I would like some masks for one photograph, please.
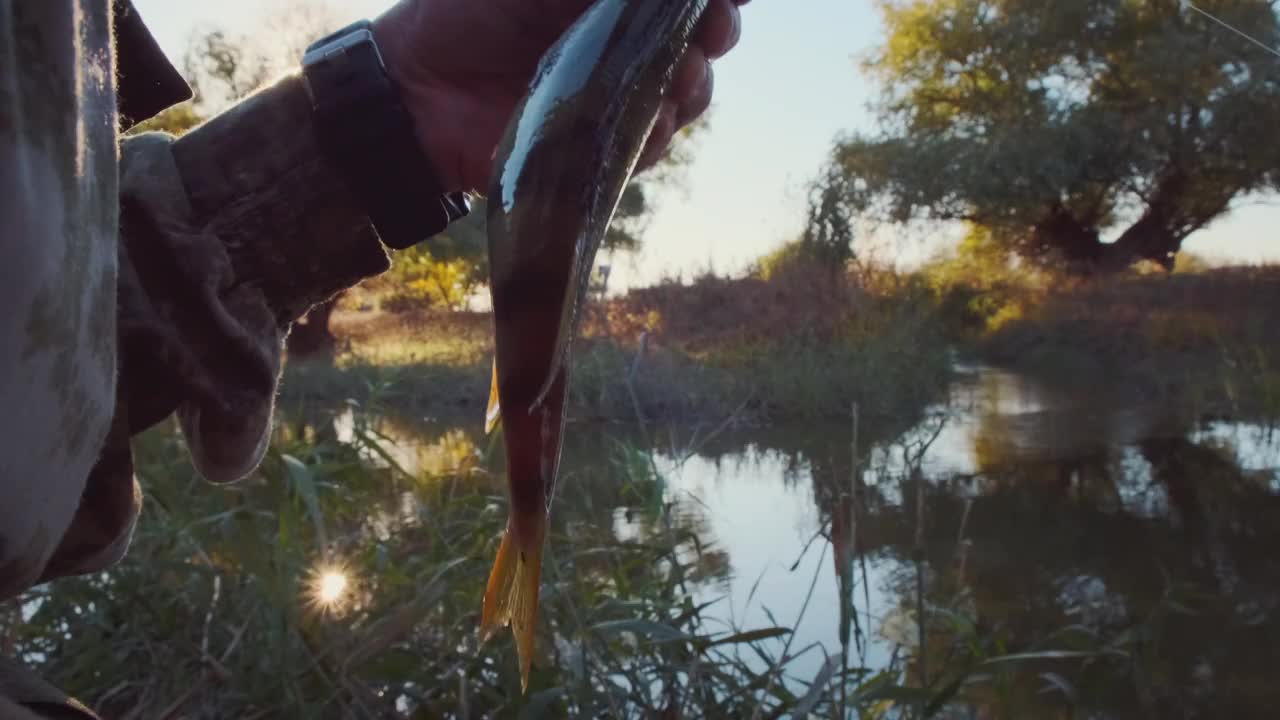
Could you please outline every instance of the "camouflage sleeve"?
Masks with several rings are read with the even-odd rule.
[[[176,409],[198,470],[217,483],[239,479],[256,467],[264,451],[283,338],[290,324],[315,304],[389,267],[387,255],[368,219],[318,153],[310,128],[310,104],[299,76],[287,77],[177,140],[156,132],[127,139],[122,148],[121,229],[122,396],[129,404],[129,430],[135,434]]]
[[[0,526],[0,600],[22,590],[40,577],[70,525],[111,424],[117,375],[116,334],[117,195],[114,76],[110,53],[110,15],[105,2],[78,1],[52,3],[0,0],[0,308]]]
[[[95,74],[76,62],[109,57],[105,3],[81,2],[75,14],[60,5],[0,1],[0,134],[0,204],[7,227],[0,250],[0,300],[16,311],[0,313],[0,423],[0,599],[54,577],[100,571],[125,553],[142,501],[133,473],[130,437],[176,412],[197,470],[211,482],[232,482],[255,470],[266,449],[284,339],[291,323],[311,306],[389,267],[389,259],[367,217],[319,153],[310,130],[310,105],[299,76],[285,77],[179,139],[155,132],[124,139],[117,152],[110,66]],[[98,21],[97,49],[77,47],[76,13],[84,23]],[[52,63],[42,56],[51,45],[60,52]]]
[[[120,226],[118,304],[120,374],[114,421],[75,518],[43,577],[91,572],[115,562],[123,554],[138,507],[132,474],[129,438],[175,412],[196,468],[208,481],[235,482],[255,470],[266,451],[285,335],[292,322],[317,303],[389,267],[388,257],[372,226],[347,189],[320,157],[309,128],[310,105],[300,79],[292,75],[265,89],[177,140],[167,134],[149,133],[125,139],[120,154]]]

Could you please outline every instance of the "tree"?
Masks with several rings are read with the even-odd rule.
[[[854,233],[853,212],[848,199],[847,179],[836,167],[829,167],[824,177],[811,188],[805,229],[798,242],[799,252],[821,266],[836,272],[842,271],[854,257]]]
[[[1176,0],[1086,0],[1052,3],[1013,0],[882,0],[880,6],[889,35],[867,63],[868,71],[883,84],[879,133],[850,136],[838,144],[832,157],[852,209],[880,220],[964,220],[983,227],[1025,257],[1087,271],[1121,269],[1146,258],[1170,269],[1184,239],[1227,211],[1234,197],[1280,189],[1280,145],[1273,140],[1280,123],[1280,66],[1275,58]],[[1274,2],[1261,0],[1204,0],[1199,7],[1273,45],[1280,36]]]

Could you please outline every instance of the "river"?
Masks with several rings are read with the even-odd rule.
[[[701,571],[694,593],[725,628],[789,627],[795,634],[774,649],[800,655],[791,666],[800,680],[818,673],[831,657],[850,667],[899,668],[917,684],[933,685],[955,671],[957,646],[974,677],[1001,690],[992,696],[1037,715],[1069,697],[1100,717],[1202,715],[1239,717],[1265,714],[1280,698],[1273,682],[1280,643],[1275,616],[1280,597],[1280,438],[1264,425],[1227,422],[1190,423],[1156,408],[1113,404],[1114,393],[1066,394],[997,368],[963,367],[949,395],[904,434],[871,420],[736,430],[713,427],[647,430],[571,423],[554,514],[601,526],[622,541],[653,532],[653,514],[640,511],[636,502],[661,502],[664,523],[696,534]],[[385,422],[386,450],[410,472],[438,472],[483,444],[473,428],[445,428],[436,422]],[[661,498],[627,502],[617,491],[620,446],[660,478]],[[1013,651],[1045,653],[1021,664],[997,660]],[[1016,682],[1000,672],[1019,665]]]

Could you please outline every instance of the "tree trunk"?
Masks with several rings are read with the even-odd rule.
[[[1057,254],[1069,267],[1089,272],[1088,268],[1096,266],[1101,259],[1103,246],[1095,227],[1082,223],[1068,210],[1060,205],[1050,209],[1046,217],[1036,224],[1032,231],[1033,251],[1037,255],[1048,252]]]
[[[1163,174],[1156,187],[1141,218],[1122,233],[1116,242],[1107,248],[1104,264],[1106,269],[1123,270],[1140,260],[1150,260],[1171,272],[1185,234],[1172,229],[1185,226],[1187,217],[1181,206],[1187,201],[1186,195],[1188,183],[1185,173],[1175,166]]]
[[[1184,237],[1169,230],[1170,222],[1160,208],[1152,207],[1113,243],[1103,243],[1097,229],[1078,220],[1066,208],[1056,207],[1032,229],[1033,253],[1039,255],[1048,252],[1057,254],[1069,271],[1084,274],[1123,272],[1140,260],[1150,260],[1171,271]]]
[[[330,319],[340,295],[314,307],[294,324],[286,342],[286,349],[290,359],[332,359],[336,348],[336,339],[329,327]]]
[[[1183,239],[1168,230],[1163,217],[1150,211],[1125,231],[1116,242],[1106,247],[1102,264],[1104,270],[1119,271],[1126,269],[1139,260],[1151,260],[1168,271],[1172,270]]]

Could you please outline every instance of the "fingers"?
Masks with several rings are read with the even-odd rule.
[[[711,61],[723,56],[736,45],[741,35],[741,18],[738,6],[747,0],[711,0],[695,32],[694,41],[677,67],[669,95],[676,106],[676,130],[697,119],[710,105],[714,83]]]
[[[677,126],[682,126],[697,118],[709,107],[713,89],[713,73],[711,65],[699,46],[691,46],[685,56],[675,70],[669,95],[677,110],[676,116]]]
[[[723,56],[736,45],[741,35],[741,15],[735,0],[711,0],[695,31],[694,42],[701,47],[707,58],[717,59]]]
[[[710,105],[714,87],[714,75],[710,61],[723,56],[737,44],[741,36],[741,18],[739,7],[749,0],[711,0],[695,31],[691,44],[674,72],[670,89],[660,108],[657,120],[640,159],[638,169],[650,168],[662,157],[675,134],[683,127],[691,123],[704,113]]]
[[[637,170],[643,170],[653,166],[660,160],[678,129],[677,120],[677,105],[670,99],[663,99],[654,127],[651,132],[637,165]]]

